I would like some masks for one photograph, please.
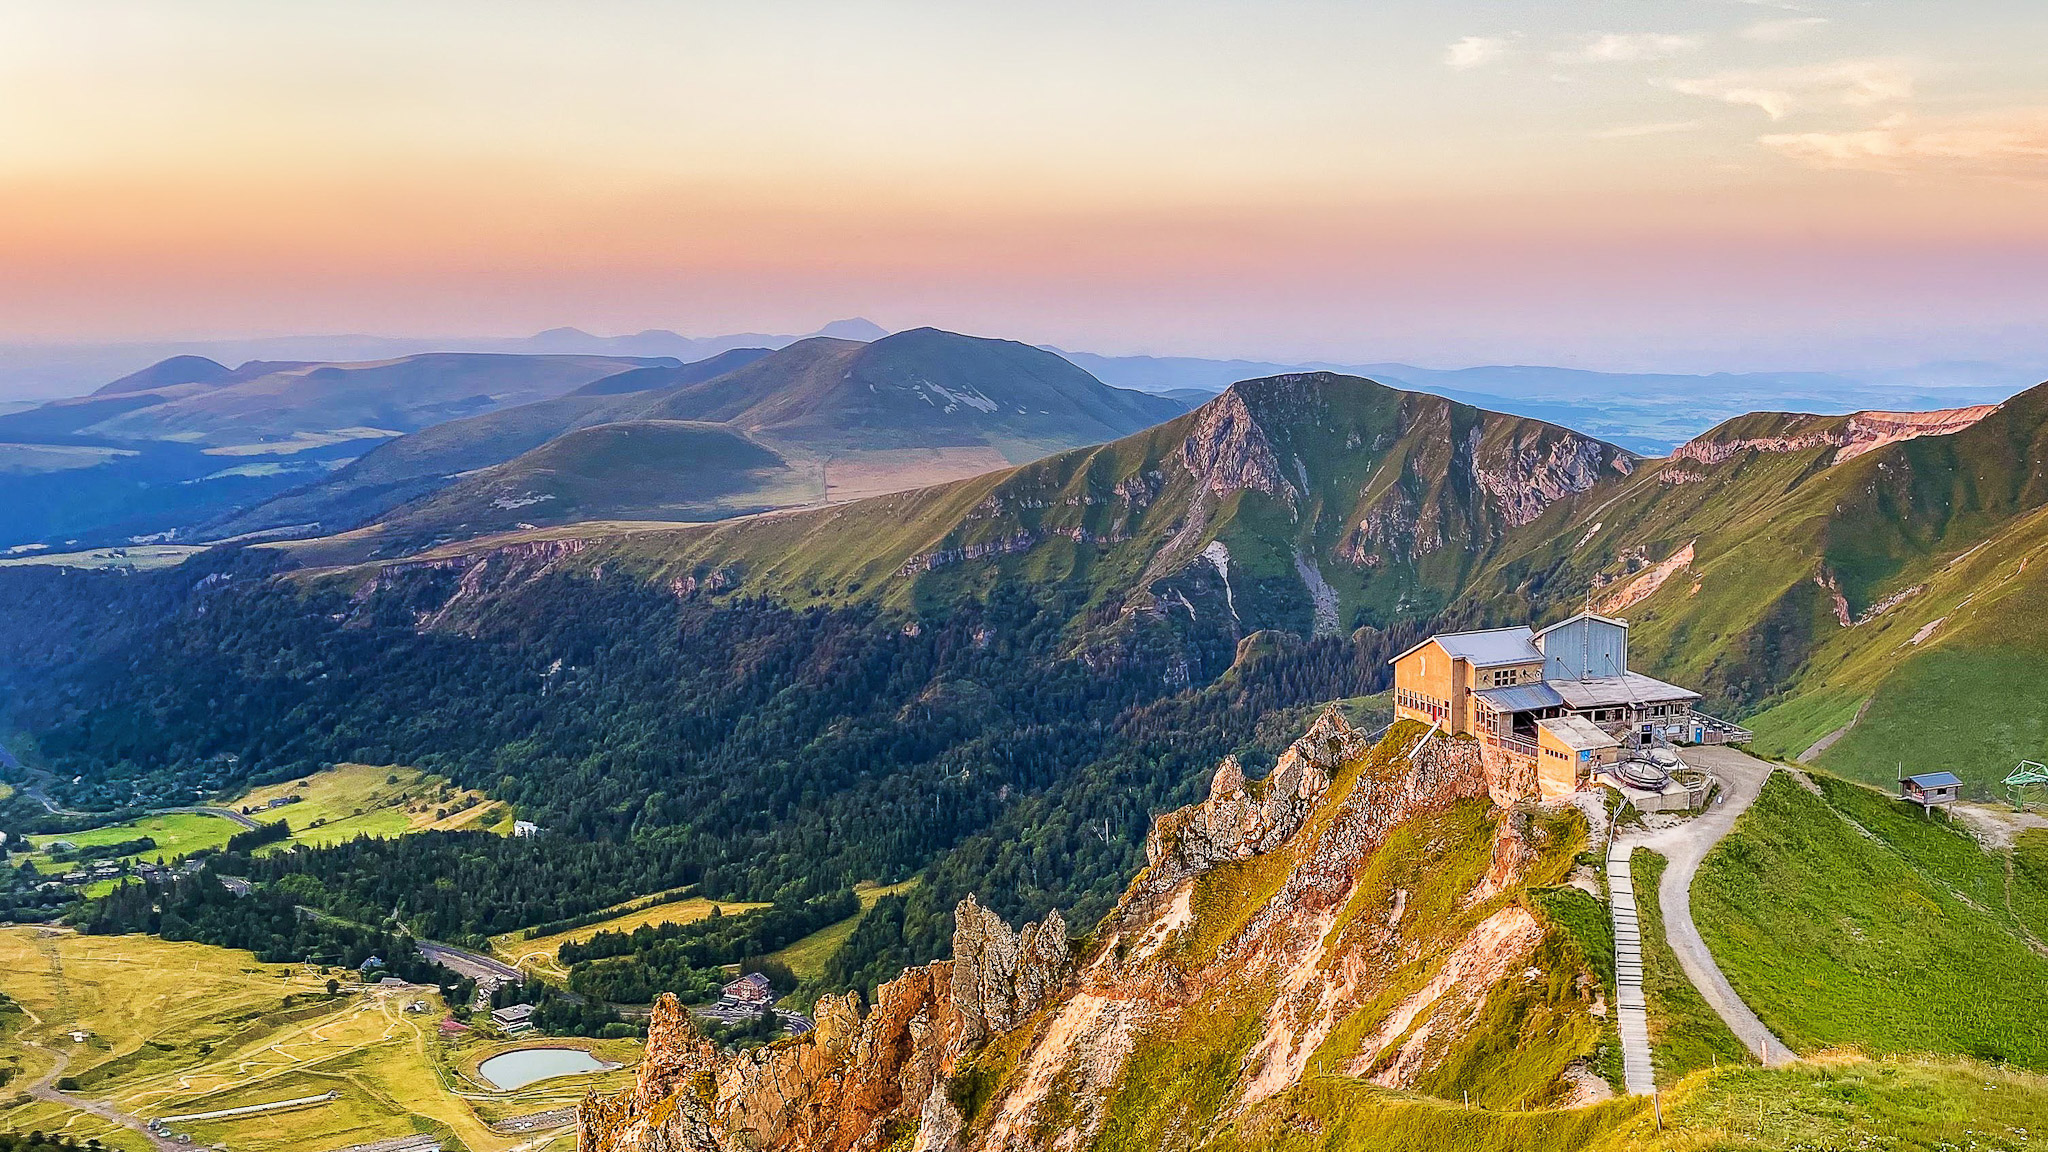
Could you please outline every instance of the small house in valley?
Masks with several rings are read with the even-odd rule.
[[[1594,772],[1617,762],[1624,743],[1731,743],[1749,738],[1747,731],[1697,711],[1700,693],[1632,671],[1628,666],[1628,622],[1585,612],[1537,632],[1525,626],[1435,635],[1394,658],[1396,718],[1427,722],[1452,735],[1474,737],[1495,753],[1531,766],[1543,797],[1556,798],[1579,790]]]

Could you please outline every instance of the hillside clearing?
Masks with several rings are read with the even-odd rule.
[[[879,886],[871,882],[863,882],[854,888],[861,905],[861,913],[811,934],[772,954],[770,958],[787,964],[799,980],[814,980],[823,976],[827,963],[851,935],[869,909],[883,897],[907,893],[919,883],[917,877],[893,885]]]
[[[81,849],[113,845],[146,837],[156,842],[154,847],[107,859],[123,861],[152,861],[160,857],[168,861],[178,856],[222,847],[241,827],[226,818],[204,813],[161,813],[77,832],[34,836],[28,839],[39,849],[29,862],[40,871],[65,871],[72,865],[51,859],[51,846],[62,842]]]
[[[406,767],[345,763],[292,781],[257,788],[228,803],[232,807],[251,809],[251,815],[262,822],[281,818],[288,821],[294,834],[282,843],[322,845],[342,842],[359,836],[390,837],[428,830],[510,830],[510,811],[505,805],[490,803],[479,790],[458,788],[443,777]],[[271,810],[270,802],[294,795],[301,799]]]
[[[582,943],[603,932],[629,933],[638,927],[668,924],[685,924],[706,918],[715,910],[724,915],[735,915],[769,907],[769,904],[708,900],[698,896],[634,909],[640,901],[627,902],[620,914],[587,926],[529,939],[516,932],[502,935],[491,940],[491,951],[512,966],[553,982],[566,983],[569,973],[556,959],[560,948],[567,943]]]

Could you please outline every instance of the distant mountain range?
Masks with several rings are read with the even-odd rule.
[[[331,534],[379,521],[376,552],[528,525],[596,518],[698,520],[864,495],[953,479],[1128,433],[1185,411],[1178,400],[1105,386],[1060,357],[1022,344],[920,329],[867,342],[812,336],[780,350],[735,347],[687,364],[670,357],[581,354],[432,353],[346,364],[252,361],[235,368],[193,354],[173,357],[80,397],[0,416],[0,495],[14,487],[30,498],[0,505],[0,546],[134,540],[214,540],[273,531]]]
[[[1166,395],[1192,406],[1239,380],[1306,371],[1335,371],[1429,392],[1495,410],[1566,424],[1641,453],[1658,455],[1727,418],[1758,410],[1791,409],[1839,413],[1868,409],[1919,410],[1996,402],[2048,376],[2048,363],[1952,361],[1886,370],[1767,372],[1700,374],[1608,372],[1530,365],[1489,365],[1443,370],[1385,361],[1341,362],[1104,355],[1044,346],[1114,387]],[[259,339],[54,346],[0,346],[0,413],[10,396],[75,396],[124,373],[148,379],[161,362],[205,358],[220,366],[255,361],[340,363],[391,359],[439,351],[485,353],[665,357],[689,363],[741,348],[779,349],[814,335],[871,343],[889,331],[863,318],[841,319],[808,334],[737,333],[695,338],[662,328],[609,337],[565,326],[518,338],[395,338],[360,335],[272,337]]]
[[[229,339],[52,345],[0,345],[0,400],[16,397],[43,399],[79,395],[102,381],[128,374],[143,375],[161,361],[198,357],[233,364],[255,361],[334,363],[386,360],[434,352],[468,352],[522,355],[586,355],[671,358],[681,361],[700,360],[734,348],[755,347],[779,348],[814,335],[870,342],[888,331],[865,319],[838,320],[808,334],[739,333],[707,337],[690,337],[659,328],[625,336],[601,337],[567,326],[520,338],[462,337],[418,338],[346,334]]]

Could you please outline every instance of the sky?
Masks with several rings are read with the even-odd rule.
[[[1345,0],[809,3],[790,0],[542,3],[0,0],[0,343],[327,333],[518,335],[566,323],[597,332],[802,331],[853,314],[896,328],[925,324],[1101,352],[1460,364],[1506,361],[1634,370],[1895,366],[1931,359],[2048,359],[2048,11],[2040,0]]]

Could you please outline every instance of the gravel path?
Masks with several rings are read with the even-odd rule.
[[[1727,747],[1696,747],[1681,753],[1689,763],[1712,771],[1723,783],[1720,799],[1707,813],[1668,829],[1630,835],[1618,840],[1613,851],[1627,853],[1640,846],[1659,852],[1669,860],[1658,889],[1666,938],[1687,976],[1743,1044],[1767,1066],[1776,1066],[1798,1058],[1766,1027],[1729,984],[1700,935],[1690,912],[1690,889],[1701,861],[1759,795],[1773,765]]]

